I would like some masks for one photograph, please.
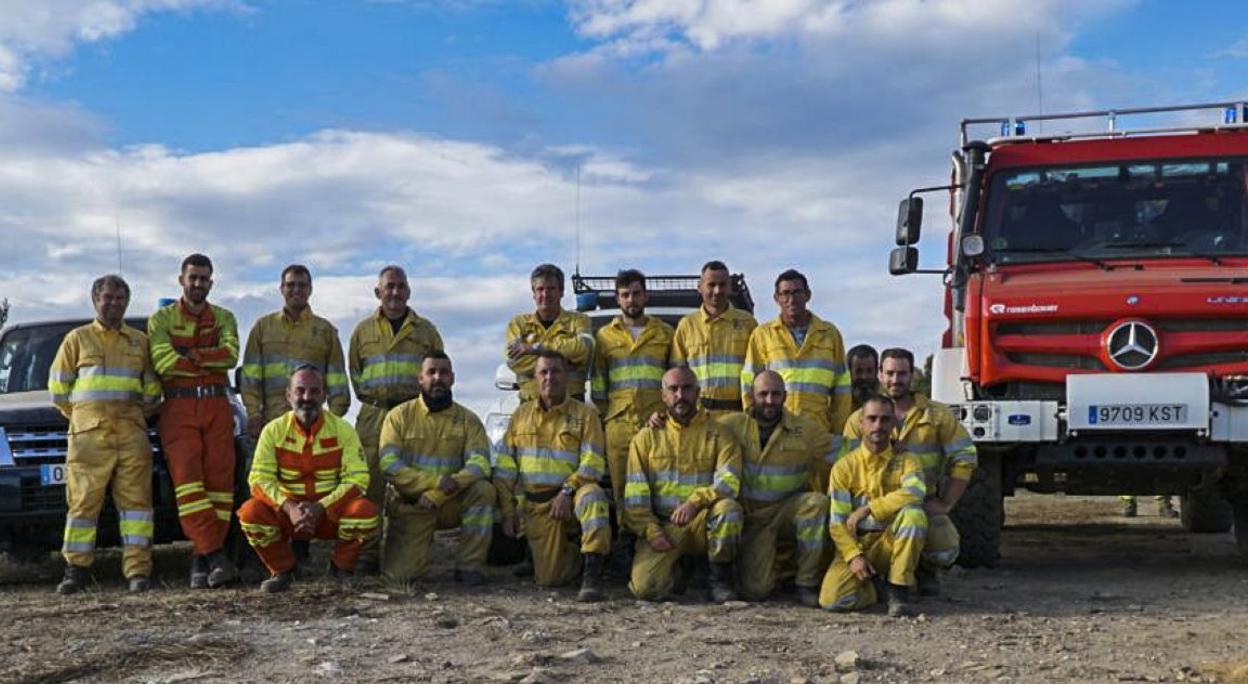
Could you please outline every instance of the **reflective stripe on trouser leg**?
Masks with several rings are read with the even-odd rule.
[[[827,518],[830,506],[828,497],[824,494],[805,493],[792,498],[796,499],[791,519],[792,532],[797,544],[797,569],[796,584],[805,587],[814,588],[819,586],[825,567],[826,547],[832,544],[827,531]]]
[[[111,486],[113,501],[119,515],[119,525],[123,546],[123,572],[126,577],[151,576],[153,571],[151,546],[154,533],[154,516],[152,508],[152,455],[150,442],[146,430],[135,424],[130,424],[119,433],[118,458]]]
[[[952,566],[958,557],[960,544],[960,537],[955,525],[948,515],[936,515],[927,517],[927,534],[922,553],[921,563],[923,567],[934,570],[941,569],[946,569]]]
[[[736,500],[721,499],[712,506],[706,518],[706,539],[707,555],[710,562],[726,563],[734,561],[742,531],[743,510]]]
[[[791,566],[791,559],[786,564],[781,556],[781,547],[792,549],[796,545],[797,585],[813,588],[818,586],[822,577],[826,534],[826,518],[829,507],[828,498],[824,495],[805,492],[792,495],[778,504],[746,513],[743,533],[738,554],[738,582],[741,593],[749,600],[763,600],[770,594],[785,575],[780,570]]]
[[[223,546],[229,523],[219,517],[212,502],[208,497],[207,491],[232,491],[234,462],[233,418],[228,400],[222,397],[210,399],[170,399],[163,404],[159,424],[160,437],[175,488],[180,521],[183,531],[192,542],[196,554],[205,555],[218,550]]]
[[[207,497],[211,503],[215,514],[218,519],[223,521],[228,525],[232,517],[233,505],[233,492],[205,491]]]
[[[592,553],[607,555],[610,551],[611,540],[609,503],[604,491],[598,485],[586,485],[578,489],[573,499],[573,511],[581,529],[580,553]]]
[[[368,467],[370,479],[365,498],[374,504],[379,511],[385,511],[386,485],[379,466],[379,448],[380,434],[387,411],[369,404],[362,404],[356,422],[356,430],[361,442],[362,455]],[[381,556],[384,534],[375,534],[363,543],[359,558],[367,563],[379,565],[379,560]]]
[[[296,563],[289,540],[292,529],[286,516],[265,501],[254,498],[244,503],[237,511],[240,526],[249,543],[272,574],[290,571]]]
[[[492,483],[484,480],[477,480],[466,489],[458,492],[453,499],[459,502],[460,510],[457,514],[460,530],[456,567],[462,570],[479,570],[484,566],[492,539],[496,505],[496,491]]]
[[[381,525],[377,508],[373,503],[365,498],[354,498],[337,506],[340,516],[336,522],[335,535],[337,539],[331,559],[334,565],[342,570],[351,571],[355,569],[364,541],[375,535]],[[318,529],[318,536],[323,535],[322,531]]]
[[[605,426],[605,435],[606,457],[611,482],[612,496],[612,501],[615,506],[617,523],[621,519],[623,507],[621,503],[623,500],[629,444],[639,430],[635,421],[623,416],[607,422]]]
[[[920,506],[907,506],[898,513],[885,531],[865,535],[859,538],[867,561],[893,585],[914,586],[914,571],[920,559],[926,532],[926,516]],[[872,606],[878,599],[871,581],[860,581],[853,574],[843,556],[838,553],[835,560],[825,575],[820,594],[820,606],[830,610],[856,610]]]
[[[105,427],[101,426],[89,431],[69,435],[66,462],[66,488],[67,512],[63,538],[62,554],[69,564],[81,567],[88,567],[93,563],[98,519],[117,458],[116,451]]]

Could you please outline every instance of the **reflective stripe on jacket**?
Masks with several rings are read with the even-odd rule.
[[[893,436],[894,448],[913,454],[923,466],[928,493],[935,497],[942,476],[969,481],[977,465],[977,453],[973,441],[963,426],[947,407],[916,392],[915,403],[903,420],[894,427]],[[842,454],[856,448],[861,443],[860,408],[846,421]]]
[[[921,464],[912,454],[894,453],[891,448],[875,454],[863,445],[838,460],[831,473],[829,532],[839,552],[847,562],[864,553],[856,535],[851,535],[845,523],[854,510],[868,505],[871,514],[858,523],[857,534],[884,531],[898,511],[907,506],[921,506],[926,493]],[[902,535],[915,531],[900,530]]]
[[[835,455],[830,437],[820,424],[808,418],[784,410],[780,422],[773,431],[765,448],[761,446],[760,427],[754,416],[748,413],[732,413],[719,416],[717,422],[731,430],[741,444],[743,456],[739,499],[747,512],[776,504],[795,494],[816,491],[819,471],[826,468],[830,453]]]
[[[749,406],[752,383],[755,376],[764,370],[774,370],[784,379],[787,393],[786,408],[793,412],[817,420],[829,433],[840,434],[852,407],[851,379],[845,365],[845,352],[841,334],[834,325],[812,314],[807,333],[799,350],[792,334],[779,318],[757,327],[750,338],[744,366],[739,380],[745,406]]]
[[[433,323],[419,316],[409,308],[404,321],[396,333],[380,309],[357,324],[350,339],[348,360],[351,379],[357,396],[363,401],[384,402],[409,399],[419,394],[418,380],[424,356],[431,350],[444,350],[443,340]]]
[[[70,433],[77,433],[92,429],[107,420],[129,420],[145,427],[145,414],[151,411],[160,399],[161,387],[148,353],[148,339],[142,332],[124,324],[117,330],[110,330],[97,320],[68,332],[62,342],[49,370],[48,390],[56,407],[70,422]]]
[[[365,495],[369,482],[368,468],[362,457],[359,438],[349,423],[334,414],[323,411],[309,431],[305,431],[291,411],[265,425],[258,440],[248,479],[253,495],[279,508],[289,499],[300,501],[317,501],[328,510],[341,501]]]
[[[740,378],[750,336],[758,324],[750,313],[731,307],[715,319],[710,318],[704,307],[683,317],[677,325],[672,344],[671,366],[687,366],[694,372],[700,387],[700,396],[711,400],[736,402],[740,401]]]
[[[148,320],[148,335],[151,359],[156,372],[166,381],[177,378],[203,379],[204,384],[226,384],[226,374],[237,364],[239,353],[239,340],[236,321],[232,313],[221,307],[209,304],[197,316],[187,309],[183,299],[156,310]]]
[[[625,416],[633,420],[640,420],[663,408],[661,396],[661,379],[668,366],[668,359],[674,331],[671,326],[651,315],[635,340],[629,327],[618,316],[599,330],[595,337],[595,360],[591,382],[593,401],[606,421]]]
[[[296,368],[306,364],[317,367],[324,375],[326,402],[331,411],[340,416],[345,414],[351,402],[338,330],[327,320],[314,314],[306,307],[295,321],[290,320],[284,311],[273,312],[258,319],[249,334],[244,354],[241,395],[249,416],[262,416],[266,423],[285,413],[290,408],[285,396],[290,376]]]
[[[570,398],[548,410],[542,408],[540,399],[522,403],[513,415],[502,440],[493,446],[492,460],[494,481],[501,487],[499,507],[505,516],[514,512],[516,498],[529,493],[547,492],[567,484],[575,488],[597,482],[602,478],[605,466],[603,431],[598,413],[591,405]]]
[[[488,479],[490,475],[489,446],[483,425],[477,416],[457,403],[442,411],[430,412],[421,396],[389,411],[384,420],[380,440],[380,469],[385,480],[391,484],[406,498],[417,501],[426,492],[439,506],[448,497],[437,488],[441,478],[447,474],[456,480],[459,490],[463,490],[479,479]]]
[[[535,313],[517,315],[510,320],[506,329],[506,342],[508,346],[517,340],[530,345],[539,344],[543,347],[562,354],[570,364],[567,386],[569,395],[584,395],[588,367],[592,360],[594,339],[589,318],[580,312],[564,310],[549,327],[543,326]],[[536,382],[533,378],[537,356],[530,354],[510,359],[505,346],[504,354],[507,364],[516,374],[520,382],[520,398],[527,401],[537,396]]]

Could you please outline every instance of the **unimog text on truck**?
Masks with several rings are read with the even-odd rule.
[[[962,563],[989,566],[997,560],[1003,497],[1020,487],[1037,492],[1181,495],[1183,525],[1192,532],[1225,532],[1233,527],[1240,550],[1248,555],[1248,129],[1244,102],[1196,105],[963,120],[950,185],[915,190],[901,204],[889,271],[895,275],[923,272],[944,274],[946,327],[933,363],[933,398],[953,405],[978,446],[981,468],[954,515],[963,538]],[[945,268],[919,270],[917,246],[923,214],[922,192],[947,194],[952,221]],[[1085,127],[1090,123],[1099,130],[1041,134],[1031,128]],[[973,137],[990,126],[995,138]],[[1124,118],[1141,126],[1122,129]]]

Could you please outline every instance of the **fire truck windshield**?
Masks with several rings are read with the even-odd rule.
[[[1004,169],[991,176],[982,228],[987,258],[997,264],[1042,261],[1157,258],[1198,256],[1215,260],[1223,256],[1248,255],[1248,213],[1245,208],[1248,159],[1212,159],[1139,161],[1094,165],[1016,169]]]

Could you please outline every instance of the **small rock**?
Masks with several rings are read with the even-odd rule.
[[[325,677],[337,677],[341,676],[343,672],[341,667],[337,662],[331,661],[323,661],[316,666],[315,671],[317,675]]]
[[[358,595],[359,597],[364,599],[378,601],[389,601],[391,597],[389,594],[374,592],[364,592]]]
[[[434,623],[437,627],[448,629],[453,629],[459,625],[458,619],[450,615],[440,615],[435,618]]]
[[[635,641],[630,643],[630,648],[635,649],[639,649],[643,646],[641,641]]]
[[[806,677],[802,676],[795,676],[790,678],[790,684],[811,684],[811,680]]]
[[[513,666],[528,667],[534,667],[545,664],[550,659],[546,655],[539,653],[517,653],[512,656],[511,661]]]
[[[508,629],[511,623],[507,618],[497,615],[493,615],[480,619],[477,624],[481,626],[503,629]]]
[[[522,633],[520,638],[522,642],[531,644],[544,642],[549,640],[549,635],[544,632],[537,630],[529,630]]]
[[[840,680],[840,684],[860,684],[861,677],[858,672],[852,672],[841,675]]]
[[[844,651],[835,656],[834,663],[838,672],[850,672],[857,669],[859,665],[860,655],[855,651]]]
[[[693,684],[715,684],[716,681],[711,671],[703,669],[704,670],[699,670],[694,673]]]
[[[731,611],[749,608],[751,604],[745,601],[735,600],[722,603],[723,607]]]
[[[519,680],[521,684],[548,684],[554,681],[548,669],[535,667],[531,670],[529,674]]]
[[[591,664],[596,662],[600,659],[588,648],[580,648],[559,655],[559,659],[563,661],[581,664]]]
[[[392,664],[396,664],[406,662],[409,660],[409,656],[405,654],[397,654],[388,658],[388,663]]]
[[[439,599],[438,594],[431,592],[424,594],[425,600],[430,601],[435,601]]]

